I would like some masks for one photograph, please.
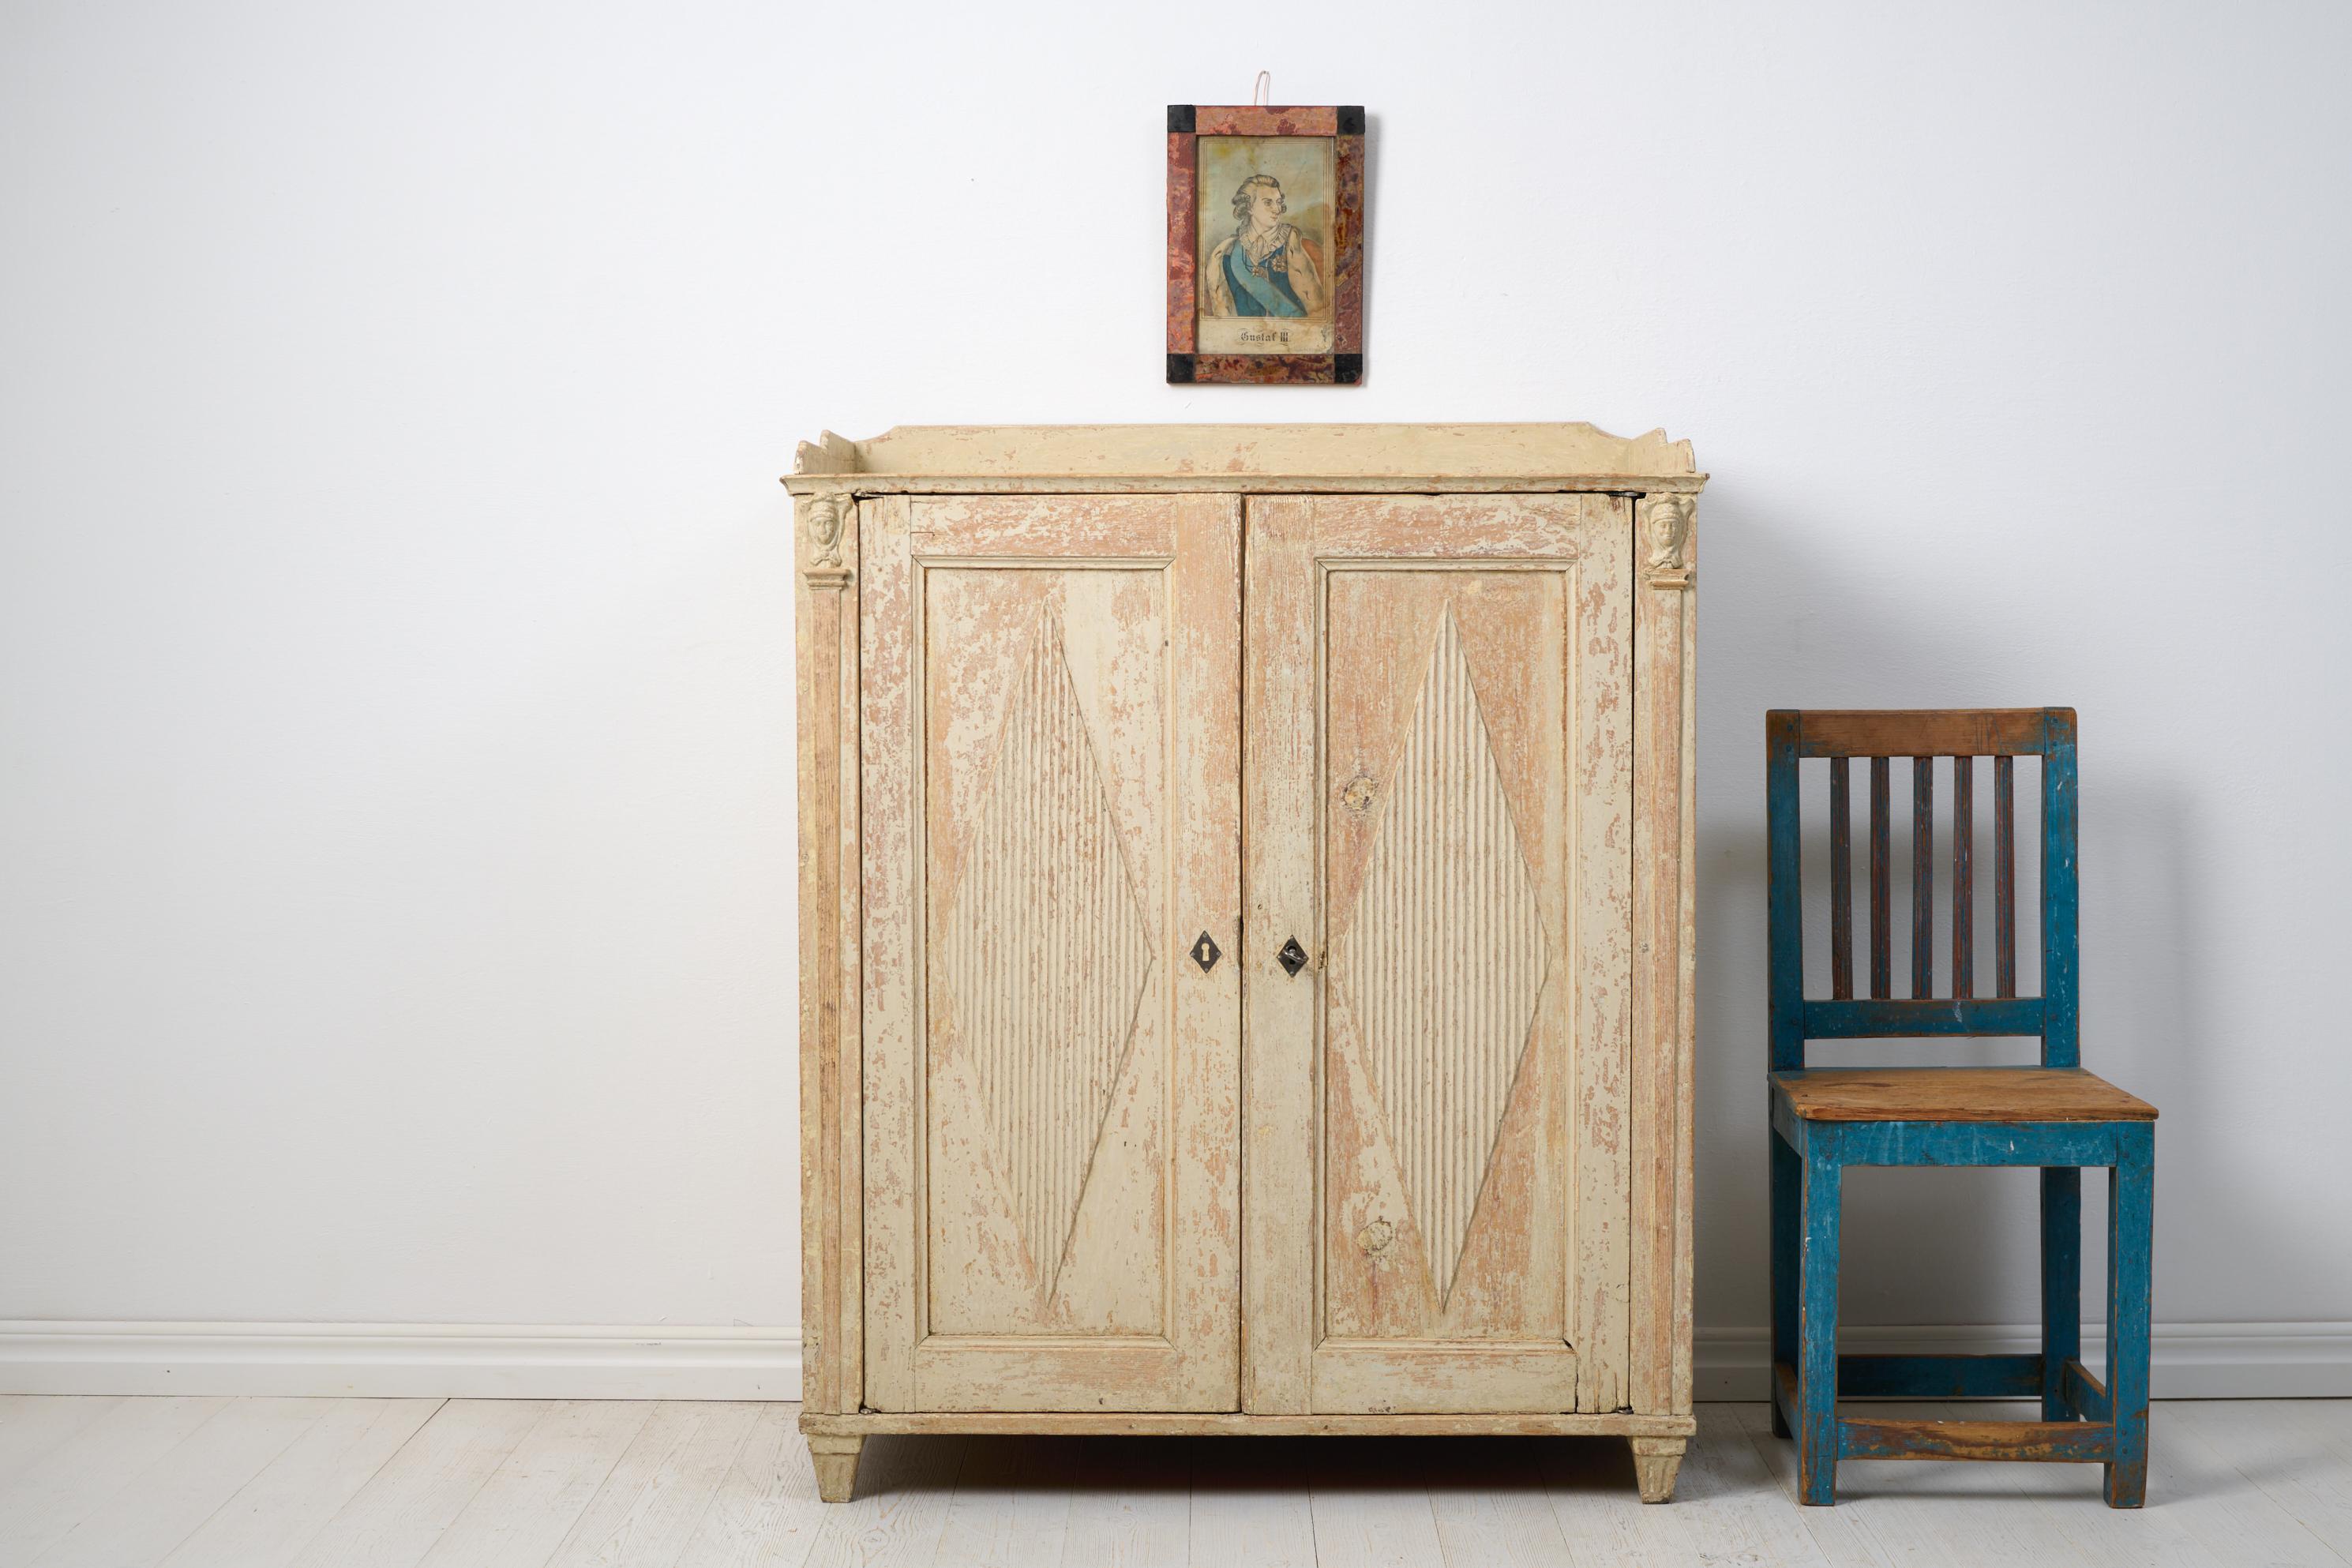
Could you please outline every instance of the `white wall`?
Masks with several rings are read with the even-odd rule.
[[[146,5],[14,0],[0,33],[0,1319],[751,1325],[796,1321],[787,467],[795,439],[917,422],[1575,418],[1690,437],[1715,479],[1703,508],[1701,1324],[1719,1331],[1762,1321],[1761,711],[1769,705],[2074,704],[2082,710],[2089,1061],[2161,1104],[2158,1316],[2169,1323],[2352,1322],[2343,891],[2352,867],[2347,508],[2336,460],[2352,412],[2352,103],[2336,80],[2352,36],[2343,5],[1260,6],[1231,17],[1165,7],[487,4]],[[1368,384],[1357,390],[1161,385],[1161,105],[1243,99],[1262,65],[1283,101],[1363,101],[1372,111]],[[1855,1182],[1848,1305],[1863,1321],[2013,1324],[2033,1315],[2030,1176],[1885,1174]]]

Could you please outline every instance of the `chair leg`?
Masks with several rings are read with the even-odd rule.
[[[2116,1163],[2111,1173],[2108,1310],[2106,1372],[2115,1432],[2115,1457],[2105,1467],[2104,1497],[2110,1507],[2137,1509],[2144,1502],[2147,1458],[2153,1218],[2153,1126],[2143,1121],[2121,1131]]]
[[[1778,1377],[1770,1369],[1785,1363],[1794,1368],[1798,1359],[1798,1253],[1801,1170],[1799,1154],[1769,1121],[1769,1165],[1770,1365],[1767,1373]],[[1792,1436],[1777,1396],[1771,1400],[1771,1429],[1776,1438]]]
[[[1806,1505],[1833,1504],[1837,1452],[1837,1323],[1842,1172],[1828,1130],[1808,1123],[1801,1177],[1801,1279],[1796,1374],[1800,1426],[1798,1433],[1801,1499]]]
[[[2064,1363],[2081,1356],[2081,1171],[2073,1167],[2045,1167],[2041,1171],[2042,1346],[2042,1417],[2045,1422],[2071,1419],[2072,1412],[2062,1393]]]

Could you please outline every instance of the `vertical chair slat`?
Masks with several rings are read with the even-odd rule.
[[[1871,827],[1871,987],[1874,999],[1891,998],[1890,884],[1889,816],[1890,813],[1890,763],[1884,755],[1870,758]]]
[[[1915,999],[1932,996],[1933,792],[1933,757],[1919,756],[1912,759],[1914,806],[1912,918],[1912,968],[1911,994]]]
[[[2042,1067],[2073,1068],[2079,1066],[2077,974],[2077,845],[2074,716],[2071,710],[2054,709],[2045,712],[2046,737],[2042,763],[2041,901],[2042,990],[2045,1015],[2042,1046]]]
[[[1973,885],[1972,879],[1974,757],[1961,756],[1953,760],[1953,862],[1952,994],[1956,999],[1974,996],[1973,957]]]
[[[1853,905],[1849,759],[1842,755],[1831,759],[1830,781],[1832,907],[1831,911],[1831,952],[1833,999],[1844,1000],[1853,998]]]
[[[1768,712],[1767,799],[1768,819],[1768,930],[1770,957],[1770,1065],[1775,1071],[1804,1067],[1804,1013],[1801,886],[1800,715],[1792,710]]]
[[[2014,758],[2001,754],[1994,759],[1995,792],[1995,890],[1996,995],[2000,998],[2016,997]]]

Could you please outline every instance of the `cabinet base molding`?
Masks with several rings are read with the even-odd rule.
[[[1694,1415],[1621,1412],[1580,1414],[1312,1414],[1076,1412],[948,1412],[893,1413],[867,1411],[851,1414],[803,1413],[799,1423],[815,1452],[818,1441],[859,1440],[873,1435],[1256,1436],[1624,1436],[1660,1446],[1647,1457],[1668,1461],[1664,1471],[1667,1489],[1685,1439],[1696,1431]]]

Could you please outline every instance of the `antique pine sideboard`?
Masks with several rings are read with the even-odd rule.
[[[904,427],[870,440],[805,443],[785,484],[796,500],[804,1429],[826,1500],[849,1496],[863,1439],[874,1433],[1614,1434],[1629,1438],[1644,1499],[1669,1497],[1691,1419],[1694,504],[1703,483],[1686,442],[1611,437],[1586,425]]]

